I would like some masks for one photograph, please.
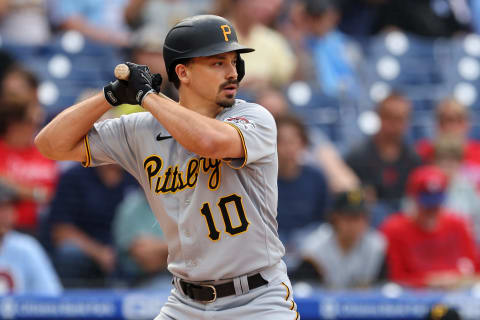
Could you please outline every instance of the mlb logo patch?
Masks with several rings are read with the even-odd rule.
[[[237,117],[231,117],[226,119],[226,121],[233,123],[237,125],[241,125],[245,128],[248,129],[250,126],[250,128],[254,128],[256,126],[246,118],[241,116]]]

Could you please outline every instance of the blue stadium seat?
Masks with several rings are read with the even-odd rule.
[[[63,33],[54,39],[50,45],[42,46],[24,46],[7,43],[3,43],[2,47],[26,67],[37,75],[41,83],[48,81],[56,86],[59,94],[57,99],[48,99],[48,104],[44,104],[50,119],[53,116],[75,102],[85,89],[100,89],[109,81],[113,79],[113,71],[115,66],[125,59],[122,52],[116,48],[91,41],[83,39],[81,50],[77,52],[71,52],[63,45],[62,41]],[[51,59],[56,59],[54,64]]]
[[[476,35],[468,35],[456,38],[450,41],[446,47],[448,51],[448,61],[439,65],[439,69],[445,79],[446,91],[468,105],[477,112],[480,108],[480,99],[479,95],[480,85],[480,50],[479,52],[469,44],[473,42],[473,46],[480,45],[480,37]],[[471,96],[472,92],[477,95]]]
[[[359,130],[356,121],[359,111],[358,105],[352,100],[344,98],[340,99],[325,95],[320,89],[311,84],[303,83],[306,87],[302,90],[308,90],[308,99],[299,99],[294,95],[299,93],[291,92],[287,89],[289,101],[293,112],[302,118],[308,126],[320,129],[339,149],[343,149],[350,144],[352,138],[359,136]]]
[[[408,34],[393,32],[374,37],[364,44],[364,49],[366,53],[366,61],[363,69],[367,88],[372,88],[374,84],[382,83],[387,87],[406,95],[413,102],[412,123],[409,133],[409,139],[416,140],[430,136],[433,132],[431,120],[436,101],[442,98],[448,90],[446,82],[448,74],[442,71],[442,66],[450,64],[451,55],[448,48],[448,42],[424,38]],[[370,96],[369,101],[373,104],[378,103]]]

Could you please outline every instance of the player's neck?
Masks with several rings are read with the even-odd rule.
[[[221,107],[214,102],[206,100],[201,97],[197,95],[193,95],[183,94],[180,91],[179,99],[179,103],[186,108],[208,117],[214,118],[222,111],[222,107]]]

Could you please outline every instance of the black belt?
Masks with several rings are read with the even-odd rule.
[[[235,287],[233,281],[217,285],[200,284],[196,284],[190,283],[180,279],[179,283],[183,291],[186,295],[192,299],[200,302],[204,302],[209,303],[214,302],[218,298],[229,296],[235,294]],[[254,289],[269,283],[258,273],[247,278],[249,289]]]

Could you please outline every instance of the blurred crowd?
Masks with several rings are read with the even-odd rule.
[[[363,288],[389,282],[409,287],[451,289],[466,288],[478,282],[480,273],[480,144],[471,133],[478,110],[469,106],[461,92],[432,92],[417,85],[393,87],[372,99],[361,70],[376,67],[365,64],[371,52],[363,45],[388,34],[404,34],[422,41],[450,41],[480,32],[480,1],[470,0],[267,0],[0,0],[0,294],[6,292],[57,294],[64,288],[83,287],[152,287],[168,278],[166,264],[168,252],[162,232],[136,182],[131,176],[115,165],[92,168],[66,162],[54,162],[43,157],[34,147],[32,139],[45,122],[60,110],[49,107],[48,91],[40,90],[46,75],[25,61],[55,47],[66,33],[115,54],[108,65],[127,60],[146,65],[166,78],[162,54],[162,42],[169,28],[184,17],[204,13],[220,14],[233,22],[241,44],[257,49],[245,57],[246,71],[239,97],[259,103],[273,114],[278,128],[278,232],[286,248],[285,260],[294,283],[302,281],[332,289]],[[364,101],[368,121],[363,131],[349,131],[351,144],[339,143],[328,127],[315,125],[315,119],[326,103],[339,100]],[[427,115],[432,131],[412,139],[413,120],[419,109],[419,90],[431,100]],[[78,53],[73,67],[80,73],[59,81],[65,84],[75,81],[92,67]],[[298,101],[318,92],[326,99],[314,100],[312,108],[300,110]],[[105,116],[112,117],[143,110],[137,106],[120,106]],[[94,91],[113,78],[111,69],[106,78],[87,79]],[[175,88],[164,80],[162,92],[176,99]],[[430,62],[427,57],[414,71],[420,78]],[[77,102],[90,93],[79,87],[74,93]],[[393,48],[401,49],[404,37],[393,38]],[[480,40],[470,45],[470,51],[480,53]],[[349,118],[349,112],[336,110],[341,118]],[[59,86],[60,96],[69,90]],[[52,73],[62,73],[57,64]],[[346,127],[357,126],[356,119]]]

